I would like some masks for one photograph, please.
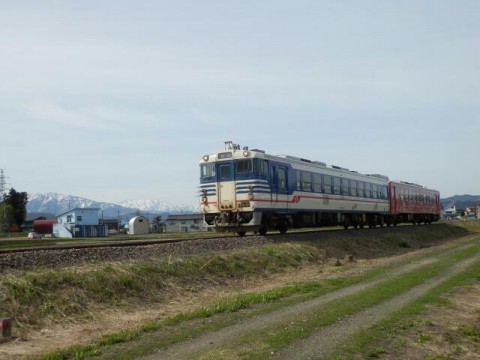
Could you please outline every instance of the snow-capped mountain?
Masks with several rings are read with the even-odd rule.
[[[54,193],[42,193],[38,194],[28,194],[29,201],[27,205],[27,213],[38,213],[59,214],[70,209],[79,207],[82,208],[100,208],[105,218],[115,218],[119,215],[135,213],[140,210],[143,215],[190,213],[199,212],[199,209],[193,206],[184,205],[170,204],[156,200],[123,201],[119,204],[100,202],[76,196]]]
[[[198,212],[201,210],[195,207],[182,204],[173,204],[158,200],[125,200],[118,203],[121,207],[129,208],[138,209],[142,211],[153,212],[185,213]]]

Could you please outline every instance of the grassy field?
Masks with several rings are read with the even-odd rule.
[[[195,293],[211,287],[221,287],[250,278],[269,278],[276,274],[283,274],[307,267],[322,268],[344,254],[353,254],[357,257],[370,251],[368,258],[382,257],[386,254],[400,254],[444,243],[449,240],[480,231],[480,221],[471,223],[441,224],[428,227],[428,232],[418,230],[422,227],[413,227],[393,233],[373,233],[369,237],[352,240],[346,232],[330,241],[285,242],[212,255],[173,257],[166,257],[153,261],[84,265],[53,270],[41,269],[8,275],[0,280],[0,291],[5,301],[0,302],[0,312],[17,319],[22,336],[59,323],[87,323],[105,308],[129,311],[134,307],[164,303],[173,299],[165,293],[174,291],[180,293]],[[306,279],[300,282],[281,284],[265,291],[245,293],[214,299],[208,304],[183,311],[164,319],[146,323],[140,327],[107,335],[91,343],[70,348],[41,357],[45,359],[79,359],[91,357],[110,358],[135,358],[149,353],[156,348],[160,348],[234,324],[240,320],[267,313],[357,284],[374,279],[381,279],[392,266],[375,268],[352,275],[347,271],[356,265],[341,260],[334,276],[321,281]],[[202,355],[201,359],[236,358],[268,358],[285,346],[307,336],[317,328],[334,322],[342,314],[355,313],[402,292],[439,273],[445,268],[477,251],[477,247],[472,247],[462,252],[447,254],[437,262],[414,273],[405,275],[329,305],[329,310],[320,317],[311,316],[296,325],[274,327],[266,333],[260,330],[239,338],[228,347]],[[335,356],[339,359],[348,359],[358,352],[369,358],[379,356],[390,346],[381,334],[393,334],[406,325],[394,319],[404,320],[407,315],[416,318],[425,307],[452,289],[454,284],[468,284],[477,279],[473,269],[418,302],[365,334],[358,335],[350,348],[345,348]],[[255,344],[256,353],[246,352],[244,343]],[[466,327],[465,336],[475,336],[475,329]],[[385,323],[394,326],[387,330]]]

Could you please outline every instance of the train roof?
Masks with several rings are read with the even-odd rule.
[[[294,164],[305,166],[305,168],[313,168],[324,169],[338,173],[342,173],[346,175],[365,177],[373,178],[379,181],[389,182],[388,176],[377,174],[364,174],[357,171],[335,165],[328,165],[324,162],[284,154],[278,155],[271,155],[266,153],[265,150],[257,149],[250,149],[247,147],[243,147],[230,141],[225,141],[225,149],[204,156],[204,161],[213,160],[221,160],[245,158],[247,152],[251,157],[268,159],[280,161],[285,161]]]

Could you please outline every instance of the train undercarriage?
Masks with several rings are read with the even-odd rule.
[[[262,235],[266,235],[268,231],[278,231],[283,234],[289,229],[334,226],[343,226],[345,230],[349,228],[360,229],[367,227],[371,228],[387,226],[396,226],[403,223],[409,223],[415,225],[424,223],[427,224],[440,220],[437,214],[403,214],[393,215],[378,213],[349,213],[327,212],[298,212],[294,214],[284,214],[271,212],[225,211],[220,213],[205,214],[204,218],[206,225],[218,232],[235,232],[240,236],[244,236],[247,231],[253,232]]]

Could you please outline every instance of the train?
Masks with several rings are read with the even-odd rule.
[[[271,155],[260,149],[243,148],[231,141],[227,141],[223,150],[204,155],[200,161],[200,205],[203,216],[203,225],[209,229],[219,232],[233,232],[243,237],[248,231],[264,235],[269,231],[278,231],[283,234],[293,228],[332,226],[342,226],[346,229],[383,226],[395,226],[401,223],[428,224],[439,220],[441,209],[439,191],[427,188],[418,184],[402,181],[391,181],[387,176],[379,174],[364,174],[338,166],[288,155]]]

